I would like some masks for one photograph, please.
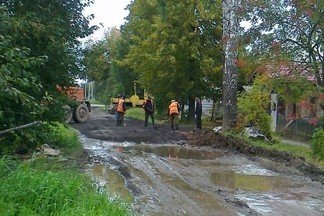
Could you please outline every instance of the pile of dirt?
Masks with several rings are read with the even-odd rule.
[[[222,148],[231,151],[235,153],[242,153],[246,155],[254,157],[255,156],[269,159],[272,161],[277,162],[283,164],[287,167],[293,167],[295,168],[309,177],[313,180],[318,181],[324,184],[324,169],[317,166],[309,163],[305,161],[305,158],[295,156],[288,152],[279,151],[274,149],[267,149],[262,147],[254,146],[242,139],[236,138],[238,137],[225,136],[220,133],[216,133],[211,130],[203,130],[201,131],[197,131],[193,133],[188,133],[187,138],[188,142],[192,145],[201,146],[210,146],[217,149]]]
[[[168,124],[162,125],[156,125],[156,128],[154,128],[150,121],[148,127],[144,127],[144,121],[129,118],[125,118],[124,122],[126,126],[122,127],[116,127],[116,120],[115,116],[98,108],[94,108],[92,112],[89,120],[83,124],[73,123],[70,125],[78,130],[87,137],[97,139],[108,141],[122,142],[151,143],[165,143],[172,142],[183,143],[186,139],[185,133],[191,130],[188,128],[182,128],[178,131],[173,131]]]

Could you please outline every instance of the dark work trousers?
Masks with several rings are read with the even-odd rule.
[[[171,114],[170,118],[171,128],[173,130],[178,130],[179,128],[178,123],[179,125],[179,115],[174,113],[175,114]]]
[[[154,113],[147,111],[145,113],[145,127],[149,126],[148,125],[148,119],[150,115],[152,121],[153,127],[155,126],[154,123]]]
[[[201,115],[196,115],[196,121],[197,129],[201,129],[202,127]]]
[[[117,126],[124,126],[123,123],[124,117],[124,113],[120,112],[117,112]]]

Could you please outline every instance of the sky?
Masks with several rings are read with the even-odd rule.
[[[131,3],[131,0],[94,0],[94,4],[90,7],[87,7],[84,12],[85,16],[92,14],[96,17],[89,23],[92,25],[97,25],[100,29],[96,31],[90,36],[84,39],[85,41],[89,39],[96,40],[102,39],[104,35],[104,31],[111,27],[121,28],[119,27],[124,24],[125,20],[124,18],[128,15],[129,11],[124,9],[128,6],[127,5]],[[249,27],[251,23],[245,22],[241,22],[241,26],[245,27]]]
[[[104,31],[110,27],[115,27],[119,28],[121,26],[120,25],[124,24],[125,20],[124,18],[128,15],[128,10],[124,10],[128,4],[130,4],[131,0],[94,0],[94,4],[90,7],[87,7],[84,12],[85,17],[86,16],[92,14],[94,14],[95,18],[89,23],[92,25],[96,25],[101,28],[95,32],[87,39],[90,39],[97,40],[102,38],[104,35]]]

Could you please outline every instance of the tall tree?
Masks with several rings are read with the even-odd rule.
[[[137,78],[130,68],[118,62],[124,59],[129,50],[129,46],[128,41],[124,38],[119,30],[115,28],[111,28],[106,32],[105,36],[102,40],[95,42],[88,42],[85,49],[84,56],[85,71],[88,79],[95,82],[96,98],[102,102],[107,103],[111,97],[116,97],[117,94],[123,94],[127,96],[133,95],[135,93],[133,88],[134,82]]]
[[[37,0],[33,1],[29,0],[0,0],[0,87],[2,91],[0,95],[0,130],[9,128],[39,120],[44,121],[63,120],[62,97],[57,92],[55,88],[57,84],[62,85],[72,83],[77,74],[79,65],[79,57],[77,54],[78,38],[90,34],[92,30],[89,26],[89,18],[83,17],[82,12],[83,8],[92,2],[90,1],[66,0],[55,0],[51,1]],[[36,130],[31,129],[27,131],[10,133],[1,138],[1,144],[0,148],[5,146],[9,143],[12,147],[16,144],[19,146],[23,145],[36,144],[38,136],[44,136]]]
[[[91,4],[90,0],[83,1],[79,0],[56,0],[52,1],[36,0],[8,0],[4,1],[0,1],[1,5],[7,6],[11,16],[15,19],[20,20],[20,24],[12,34],[13,42],[18,46],[27,47],[31,48],[31,54],[35,56],[47,56],[47,61],[41,68],[36,68],[35,72],[37,72],[43,86],[48,91],[54,90],[57,84],[67,85],[73,82],[80,72],[79,56],[80,46],[78,39],[91,34],[94,28],[89,26],[89,21],[92,17],[84,17],[82,12],[85,7]]]
[[[36,94],[33,89],[29,89],[30,93],[38,100],[41,100],[47,91],[57,102],[61,99],[56,90],[56,85],[71,85],[80,73],[80,60],[79,56],[80,46],[78,39],[89,35],[93,29],[89,25],[89,20],[92,17],[83,17],[82,10],[92,2],[89,0],[84,1],[78,0],[59,0],[51,1],[37,0],[33,1],[29,0],[7,0],[5,1],[0,1],[0,5],[6,6],[8,10],[8,14],[16,25],[9,32],[12,45],[19,48],[26,47],[30,49],[30,56],[42,56],[46,58],[44,65],[35,65],[32,67],[33,75],[39,79],[42,86],[42,90]],[[50,120],[56,120],[61,119],[60,108],[50,110],[41,117]],[[59,103],[53,103],[52,106],[62,107]]]
[[[239,8],[240,2],[239,0],[224,0],[222,4],[223,12],[223,41],[224,63],[223,91],[223,110],[224,108],[223,125],[222,130],[226,131],[234,127],[236,123],[237,113],[237,86],[238,74],[237,70],[238,48],[239,21],[237,12]]]
[[[139,76],[128,66],[120,63],[126,56],[129,52],[130,47],[129,42],[119,30],[117,35],[110,37],[108,41],[110,45],[110,53],[112,60],[111,62],[112,66],[112,76],[117,84],[116,92],[124,95],[129,96],[136,94],[144,95],[143,91],[141,90],[139,85],[136,86],[136,93],[134,87]]]
[[[168,102],[172,99],[178,99],[182,104],[186,104],[189,100],[189,118],[193,118],[194,97],[204,95],[212,85],[210,82],[212,77],[211,72],[217,72],[222,59],[215,58],[219,53],[209,51],[210,48],[216,50],[219,45],[219,37],[216,30],[211,31],[212,27],[220,26],[220,4],[214,5],[219,1],[200,1],[190,0],[177,2],[171,1],[150,1],[136,0],[130,6],[130,12],[129,21],[125,27],[129,38],[131,42],[130,52],[124,62],[132,67],[139,75],[139,81],[147,91],[155,96],[159,106],[165,107]],[[203,68],[206,73],[204,75]]]
[[[17,47],[12,41],[12,37],[10,33],[14,31],[18,23],[9,16],[7,10],[1,7],[0,8],[0,18],[1,20],[0,27],[0,87],[1,91],[0,96],[0,130],[31,122],[40,117],[44,108],[40,102],[35,96],[36,95],[40,94],[42,87],[38,76],[34,73],[33,69],[35,66],[39,66],[43,64],[45,59],[43,58],[32,57],[30,54],[30,49],[23,47]]]
[[[247,19],[252,25],[247,33],[250,40],[249,46],[250,52],[256,55],[262,55],[269,63],[273,58],[276,61],[286,62],[285,66],[291,74],[302,76],[314,77],[319,88],[324,87],[324,78],[323,33],[323,24],[322,19],[324,15],[324,5],[323,1],[317,0],[307,1],[309,0],[297,0],[278,1],[272,0],[268,1],[262,0],[256,1],[244,1],[244,7],[247,12]]]
[[[95,81],[94,90],[94,97],[98,100],[103,103],[107,103],[109,99],[112,95],[111,94],[113,82],[111,76],[111,60],[109,56],[107,41],[105,40],[98,41],[88,41],[85,43],[85,47],[83,51],[83,59],[84,71],[86,79],[84,80],[88,81]]]

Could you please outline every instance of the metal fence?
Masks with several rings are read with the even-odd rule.
[[[298,141],[309,141],[317,126],[310,124],[308,119],[286,119],[283,115],[279,114],[278,115],[277,128],[277,132],[283,136],[285,138]]]

